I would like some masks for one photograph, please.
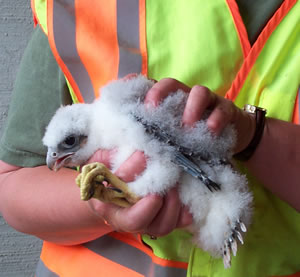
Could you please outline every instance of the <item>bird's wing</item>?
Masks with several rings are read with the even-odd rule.
[[[145,132],[154,137],[160,141],[174,147],[174,150],[172,162],[173,162],[182,168],[185,172],[198,179],[199,179],[212,193],[214,189],[216,191],[221,189],[221,186],[210,179],[206,174],[193,160],[192,155],[193,157],[193,152],[187,148],[177,144],[171,135],[170,135],[156,125],[152,123],[148,123],[140,117],[133,115],[135,119],[139,122],[144,126]]]

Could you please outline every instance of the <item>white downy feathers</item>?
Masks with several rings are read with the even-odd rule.
[[[197,123],[195,127],[187,130],[181,127],[181,119],[186,100],[188,95],[180,90],[171,94],[156,108],[146,108],[143,102],[147,91],[153,86],[153,82],[140,75],[134,79],[114,81],[101,89],[101,98],[92,104],[76,104],[60,108],[56,113],[47,128],[43,142],[50,149],[57,148],[67,136],[77,134],[87,138],[73,157],[70,158],[69,165],[78,165],[83,163],[98,149],[118,149],[113,161],[112,172],[116,169],[136,150],[143,151],[147,157],[147,168],[135,181],[128,184],[132,191],[141,196],[151,193],[163,194],[177,183],[180,183],[179,192],[182,203],[188,206],[194,218],[194,223],[191,227],[194,234],[194,242],[201,248],[209,252],[216,257],[222,256],[226,267],[230,266],[230,254],[236,252],[236,243],[239,239],[241,231],[245,231],[244,225],[250,224],[252,196],[248,189],[246,177],[234,170],[228,163],[219,162],[222,160],[229,160],[233,157],[231,150],[235,144],[236,136],[235,131],[232,126],[228,126],[220,137],[213,136],[207,128],[205,118]],[[149,123],[154,123],[175,138],[177,144],[191,149],[206,161],[199,159],[197,163],[210,179],[221,185],[221,190],[212,192],[197,179],[186,173],[171,161],[173,148],[146,134],[143,125],[135,120],[134,115],[144,118]]]

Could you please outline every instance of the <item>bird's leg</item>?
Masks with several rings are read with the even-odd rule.
[[[128,207],[136,203],[139,199],[135,194],[130,191],[127,184],[121,180],[110,171],[105,165],[101,163],[96,162],[83,166],[82,171],[77,177],[76,180],[77,185],[80,187],[81,199],[86,201],[91,198],[95,198],[101,201],[115,204],[122,207]],[[103,183],[107,181],[107,186]]]

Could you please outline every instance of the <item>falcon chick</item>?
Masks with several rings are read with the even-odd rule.
[[[157,193],[162,195],[176,184],[179,184],[179,193],[182,203],[188,207],[194,218],[194,224],[189,228],[194,234],[193,239],[196,245],[216,257],[223,257],[224,267],[230,267],[231,259],[231,254],[236,255],[238,241],[243,243],[242,232],[246,232],[246,226],[250,224],[251,215],[252,195],[248,188],[245,176],[235,171],[230,163],[232,156],[232,150],[236,141],[236,135],[233,126],[228,126],[219,137],[213,135],[207,128],[206,121],[209,112],[190,129],[186,129],[181,126],[181,120],[188,94],[180,90],[170,94],[158,107],[148,108],[143,104],[145,96],[154,83],[140,74],[138,77],[128,80],[119,80],[112,82],[101,89],[101,98],[90,104],[75,104],[59,108],[48,126],[43,141],[44,145],[48,147],[47,158],[47,164],[52,169],[58,169],[63,166],[74,166],[83,165],[97,149],[118,149],[112,160],[112,172],[116,169],[136,150],[143,151],[147,158],[147,167],[141,175],[137,177],[135,181],[128,183],[129,190],[141,198],[150,193]],[[176,159],[178,153],[186,157],[214,184],[220,185],[220,190],[210,190],[203,180],[195,177],[189,170],[189,166],[182,166]],[[171,138],[166,140],[149,133],[146,126],[154,126]]]

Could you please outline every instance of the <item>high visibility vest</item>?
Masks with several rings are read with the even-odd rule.
[[[299,124],[300,43],[299,24],[300,5],[297,0],[285,0],[270,20],[251,48],[248,37],[237,6],[234,0],[199,1],[195,0],[166,0],[160,1],[130,0],[86,0],[82,1],[66,0],[31,0],[35,19],[47,35],[53,53],[67,80],[74,102],[92,102],[100,93],[100,88],[113,79],[121,78],[130,73],[142,73],[153,79],[168,77],[175,78],[191,86],[195,84],[205,85],[213,91],[232,100],[241,107],[245,104],[253,104],[267,108],[270,116]],[[255,208],[253,222],[245,239],[245,244],[240,247],[230,269],[225,270],[221,259],[216,259],[192,245],[190,241],[191,235],[183,230],[176,230],[167,236],[153,240],[146,236],[140,237],[130,234],[112,233],[82,245],[76,246],[61,246],[48,242],[44,242],[36,276],[189,276],[243,276],[247,277],[268,276],[300,276],[300,216],[295,210],[267,191],[249,175],[252,190],[254,194]]]

